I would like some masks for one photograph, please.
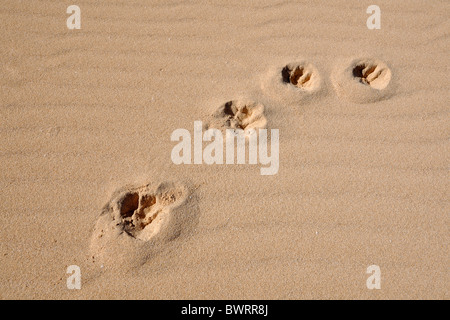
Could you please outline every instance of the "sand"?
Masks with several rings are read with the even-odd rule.
[[[0,189],[0,294],[2,299],[449,299],[449,97],[449,1],[376,1],[381,10],[381,30],[368,30],[366,9],[372,1],[158,1],[130,0],[98,1],[2,0],[0,6]],[[173,164],[171,133],[181,127],[193,132],[194,121],[208,122],[229,100],[237,105],[245,100],[261,106],[262,128],[279,130],[279,171],[273,175],[260,175],[261,165]],[[68,30],[66,9],[71,3],[81,7],[81,30]],[[80,266],[82,289],[69,291],[66,284],[70,264]],[[369,265],[380,266],[381,289],[368,290],[366,283]],[[258,125],[241,109],[235,109],[235,126]]]

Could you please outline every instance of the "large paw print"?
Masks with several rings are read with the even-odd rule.
[[[136,260],[144,261],[156,250],[161,250],[161,245],[177,238],[182,234],[187,232],[196,222],[198,211],[195,200],[187,187],[179,183],[163,183],[159,185],[130,186],[122,188],[114,193],[110,200],[105,206],[95,226],[91,241],[92,256],[94,260],[111,265],[119,264],[120,260]],[[124,262],[134,264],[128,261]]]

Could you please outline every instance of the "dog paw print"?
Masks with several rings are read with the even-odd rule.
[[[156,250],[161,250],[163,245],[177,238],[192,229],[197,220],[198,210],[195,199],[185,185],[178,183],[163,183],[157,186],[150,184],[142,186],[128,186],[120,189],[113,194],[110,200],[104,207],[94,229],[91,241],[92,258],[108,265],[131,264],[135,261],[144,261]]]
[[[371,58],[363,58],[353,60],[348,63],[343,61],[337,65],[332,75],[332,82],[336,91],[339,96],[351,101],[358,103],[369,103],[389,98],[394,92],[395,87],[392,82],[393,74],[391,70],[387,64],[377,59]]]
[[[375,89],[380,90],[386,88],[390,81],[391,77],[391,72],[389,68],[383,63],[378,62],[368,60],[370,61],[362,61],[356,64],[353,68],[352,72],[354,77],[363,84],[370,86]]]
[[[183,200],[184,196],[182,191],[176,189],[168,191],[164,193],[153,193],[143,186],[143,188],[125,193],[119,202],[120,224],[125,232],[129,235],[137,239],[145,241],[150,239],[159,231],[162,224],[168,218],[164,216],[170,215],[171,206]]]
[[[227,102],[220,106],[212,116],[209,126],[210,127],[222,129],[240,129],[246,132],[252,129],[260,129],[265,128],[267,124],[267,120],[264,114],[264,107],[262,104],[252,101],[233,100]]]
[[[313,66],[305,64],[299,63],[292,63],[285,66],[281,71],[281,77],[284,83],[289,84],[301,89],[306,90],[313,90],[316,83],[317,72]]]
[[[296,105],[301,104],[317,96],[323,92],[324,88],[321,77],[316,67],[312,64],[306,61],[299,61],[286,64],[282,67],[274,67],[270,68],[267,74],[262,78],[261,87],[264,93],[274,100],[289,105]]]

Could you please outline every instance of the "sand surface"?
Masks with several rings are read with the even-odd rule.
[[[128,0],[98,1],[2,0],[0,4],[0,296],[5,299],[330,299],[449,299],[449,194],[450,116],[449,99],[450,3],[446,1],[376,1],[381,9],[381,30],[369,30],[366,25],[368,1],[160,1]],[[279,172],[274,175],[260,175],[260,165],[174,165],[171,160],[171,133],[178,127],[193,131],[194,121],[206,121],[223,103],[247,99],[263,104],[268,129],[279,129]],[[140,221],[152,221],[152,230],[113,231],[101,238],[103,230],[121,213],[124,196],[132,209],[141,212]],[[291,63],[304,66],[312,75],[294,79],[303,89],[279,82],[282,68]],[[67,266],[78,265],[82,273],[82,290],[67,290]],[[66,8],[73,3],[81,7],[81,30],[68,30]],[[367,77],[365,85],[347,77],[346,68],[359,61],[365,62]],[[366,268],[377,264],[381,270],[381,290],[368,290]]]

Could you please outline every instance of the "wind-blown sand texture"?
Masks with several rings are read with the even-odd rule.
[[[2,0],[0,4],[0,225],[0,296],[5,299],[374,299],[449,299],[449,114],[450,3],[446,1],[257,1],[167,1],[127,0],[98,1]],[[280,166],[277,175],[261,176],[259,165],[174,165],[171,160],[171,132],[180,127],[192,132],[194,120],[206,122],[230,101],[236,108],[229,116],[237,128],[243,125],[242,101],[253,101],[259,109],[257,126],[280,130]],[[82,290],[67,290],[67,266],[79,265],[82,273]],[[366,289],[366,268],[373,264],[381,267],[381,290]],[[381,7],[381,30],[368,30],[366,8],[373,3]],[[67,9],[72,3],[81,7],[81,30],[66,29]]]

